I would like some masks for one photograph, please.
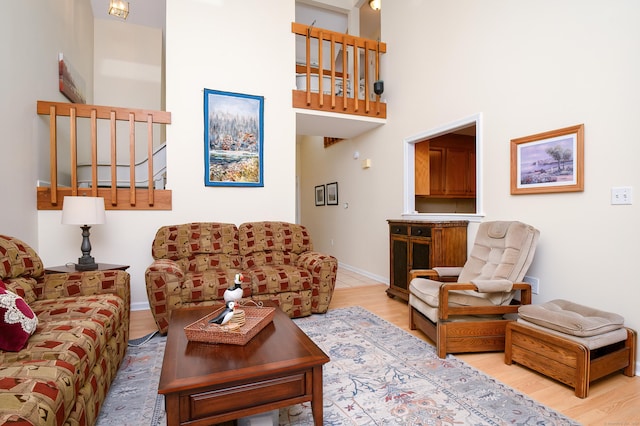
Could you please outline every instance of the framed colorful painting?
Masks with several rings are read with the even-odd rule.
[[[263,119],[264,97],[258,96],[204,89],[204,156],[205,186],[238,186],[263,187]]]

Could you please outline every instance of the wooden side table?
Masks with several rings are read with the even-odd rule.
[[[50,267],[45,267],[45,274],[64,273],[68,273],[85,272],[76,270],[74,263],[69,264]],[[124,271],[128,269],[129,265],[110,264],[104,263],[98,263],[98,267],[95,271],[120,270]],[[92,272],[90,271],[85,271],[88,272]]]

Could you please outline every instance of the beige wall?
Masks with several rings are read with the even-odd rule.
[[[381,71],[389,110],[387,124],[360,137],[323,150],[318,140],[299,143],[302,164],[313,164],[301,174],[302,222],[310,226],[319,249],[334,253],[343,265],[389,279],[387,218],[399,218],[403,212],[403,139],[481,112],[483,129],[483,220],[516,219],[529,223],[542,230],[538,251],[529,274],[540,278],[540,294],[534,297],[535,303],[561,297],[622,314],[632,328],[640,329],[640,291],[631,272],[637,256],[640,181],[636,161],[640,154],[636,125],[640,110],[640,57],[638,53],[640,3],[630,0],[609,3],[592,0],[517,2],[507,0],[420,1],[384,2],[382,13],[382,40],[388,44]],[[585,192],[510,196],[510,139],[582,123],[585,127]],[[349,207],[313,207],[313,186],[338,180],[341,200],[349,202]],[[610,206],[611,186],[633,186],[637,193],[632,206]],[[371,158],[373,167],[364,171],[351,155],[356,149],[362,158]],[[478,223],[470,225],[470,237],[474,235]]]
[[[635,143],[640,67],[637,47],[640,31],[634,20],[640,13],[640,3],[620,0],[613,5],[593,0],[539,1],[534,4],[504,0],[411,1],[385,2],[382,17],[382,39],[389,45],[382,69],[389,115],[385,126],[325,150],[317,138],[306,138],[298,144],[301,222],[310,226],[318,249],[337,255],[342,265],[388,280],[388,240],[386,219],[400,217],[403,210],[403,139],[481,112],[483,121],[483,220],[517,219],[536,225],[542,232],[539,250],[529,274],[540,278],[541,292],[536,301],[564,298],[624,314],[628,325],[640,330],[640,315],[636,308],[640,295],[628,265],[634,265],[639,200],[630,206],[610,206],[610,187],[627,185],[640,188],[635,159],[640,156],[640,145]],[[131,264],[134,307],[146,304],[143,275],[150,258],[150,243],[158,226],[200,220],[239,222],[257,219],[295,220],[295,125],[290,96],[294,50],[290,27],[294,14],[294,2],[213,2],[168,0],[165,109],[172,112],[173,122],[169,130],[169,188],[173,190],[173,212],[107,212],[107,223],[92,230],[93,253],[100,261]],[[36,99],[64,100],[58,92],[53,70],[58,51],[74,53],[85,48],[77,45],[79,28],[62,30],[49,22],[52,15],[58,24],[77,17],[84,2],[64,3],[73,9],[57,13],[53,1],[30,1],[12,2],[0,25],[7,39],[19,40],[1,48],[14,67],[1,68],[3,137],[0,141],[1,196],[6,201],[0,232],[19,236],[37,246],[47,266],[72,261],[79,255],[80,231],[59,224],[59,212],[36,212],[34,186],[39,139],[35,105]],[[202,167],[203,138],[202,91],[203,87],[265,96],[265,188],[204,188]],[[514,196],[509,194],[509,139],[581,123],[585,123],[585,192],[578,193]],[[313,207],[313,186],[338,181],[340,206]],[[352,152],[372,160],[372,168],[364,170]],[[92,75],[83,58],[72,57],[77,68]],[[469,227],[473,237],[476,222]]]

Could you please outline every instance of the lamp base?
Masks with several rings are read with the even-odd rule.
[[[96,263],[94,258],[90,256],[84,256],[80,258],[79,257],[77,265],[76,263],[74,268],[78,271],[90,271],[98,269],[98,264]]]

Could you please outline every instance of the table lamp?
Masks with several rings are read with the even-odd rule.
[[[80,225],[83,237],[81,246],[82,256],[75,265],[75,269],[79,271],[88,271],[98,269],[98,265],[90,254],[91,250],[91,246],[89,238],[91,225],[101,224],[105,224],[105,206],[103,197],[69,196],[65,196],[63,200],[62,216],[61,223],[69,225]]]

